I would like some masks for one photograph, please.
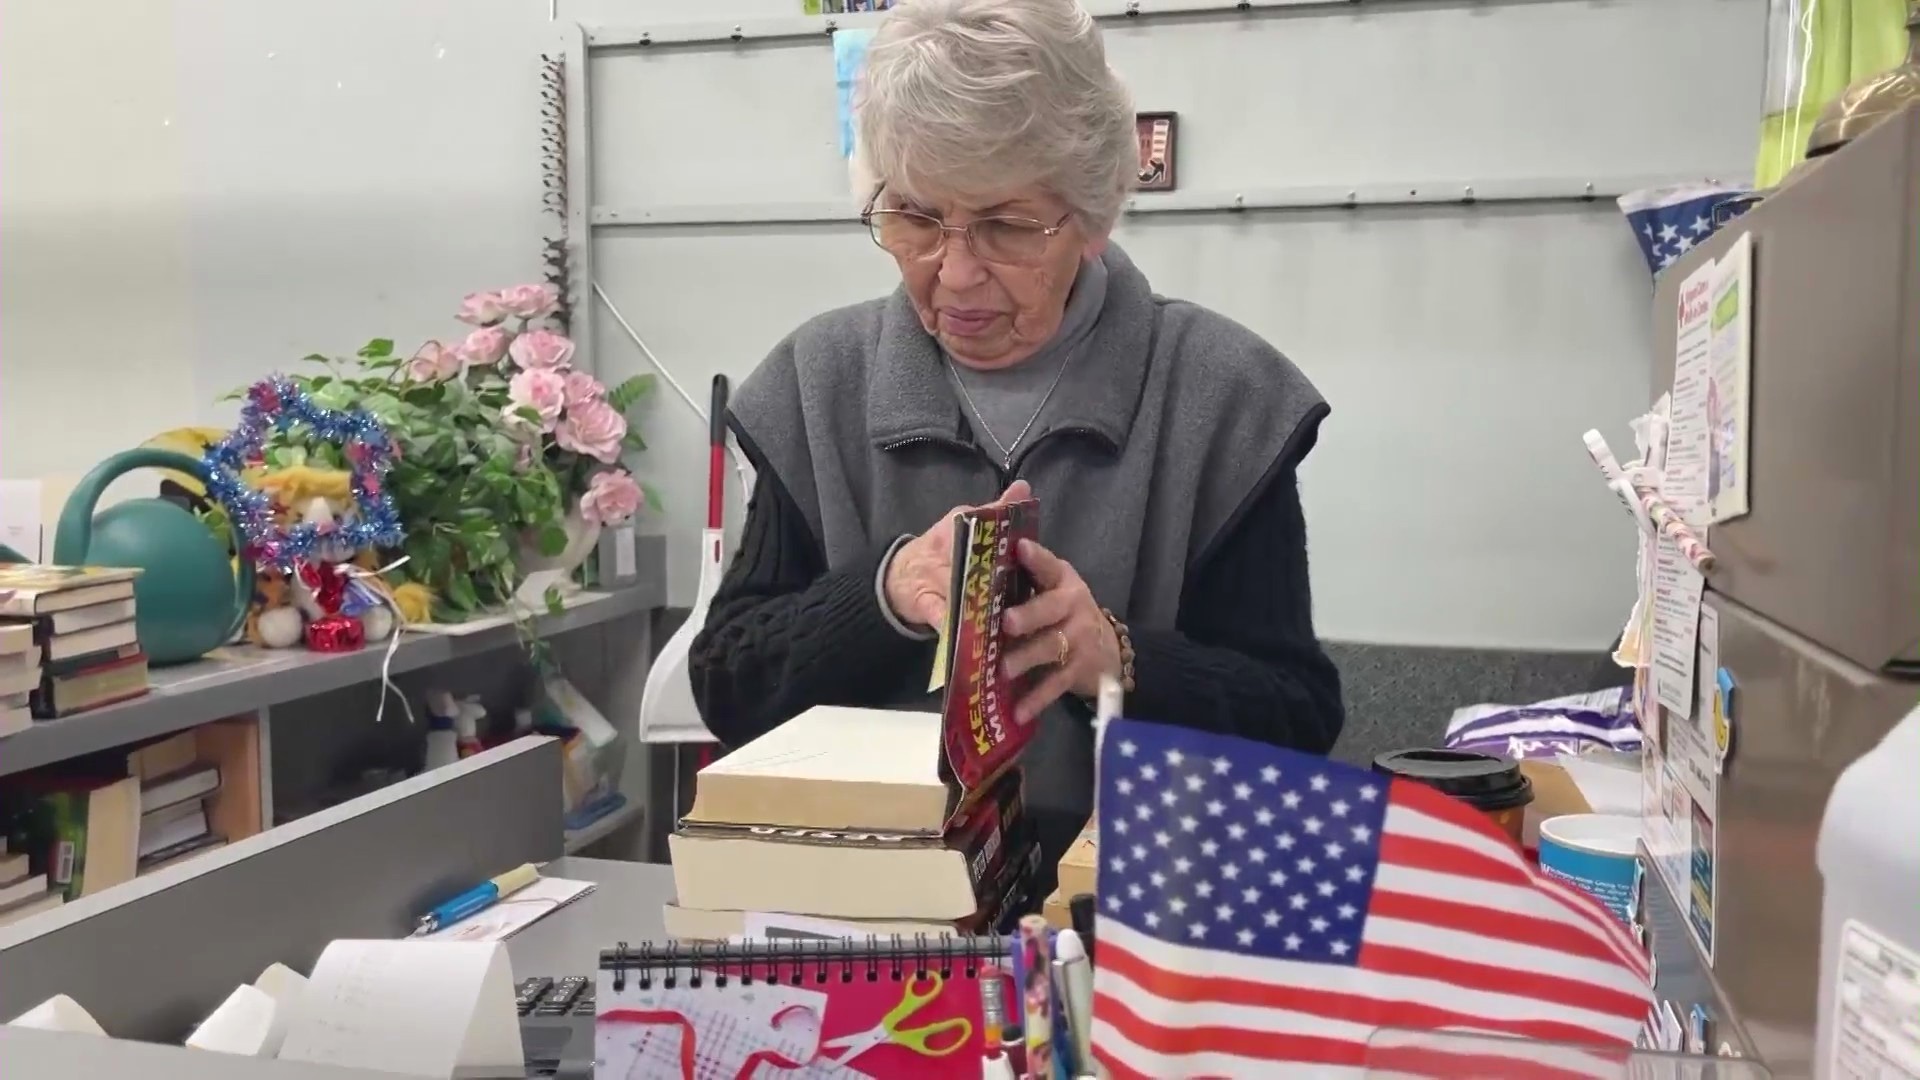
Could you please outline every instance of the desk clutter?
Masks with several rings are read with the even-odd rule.
[[[26,729],[34,719],[56,719],[145,695],[149,690],[147,659],[137,639],[134,583],[139,571],[104,568],[9,564],[0,566],[0,737]]]

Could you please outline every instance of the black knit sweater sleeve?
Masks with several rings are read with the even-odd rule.
[[[1135,652],[1136,689],[1124,706],[1130,717],[1235,735],[1320,754],[1330,750],[1345,721],[1338,671],[1318,642],[1312,621],[1305,524],[1293,464],[1282,462],[1188,576],[1174,630],[1129,629]]]
[[[932,665],[933,643],[906,637],[894,628],[880,608],[875,577],[889,545],[880,546],[848,568],[831,572],[807,522],[776,477],[762,468],[749,508],[740,548],[714,596],[704,625],[689,651],[689,667],[695,701],[710,731],[726,745],[736,748],[811,707],[824,704],[877,705],[895,699],[916,674],[922,689]]]

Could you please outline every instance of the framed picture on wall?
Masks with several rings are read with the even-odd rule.
[[[1176,158],[1177,114],[1173,112],[1136,113],[1136,130],[1138,141],[1140,163],[1137,188],[1142,191],[1170,191],[1176,188]]]

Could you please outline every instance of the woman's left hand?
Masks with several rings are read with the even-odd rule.
[[[1007,675],[1017,677],[1040,668],[1045,671],[1016,706],[1016,719],[1028,724],[1049,705],[1068,692],[1090,697],[1097,695],[1102,676],[1118,676],[1122,669],[1119,642],[1112,626],[1085,583],[1070,564],[1032,540],[1020,542],[1017,555],[1040,590],[1030,601],[1003,613],[1002,627],[1007,637],[1018,640],[1002,662]]]

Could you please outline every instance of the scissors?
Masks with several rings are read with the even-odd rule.
[[[957,1052],[970,1041],[973,1033],[971,1022],[963,1017],[954,1017],[911,1028],[902,1026],[920,1009],[940,996],[944,988],[944,978],[937,973],[928,973],[923,980],[918,977],[907,979],[900,1003],[882,1017],[876,1026],[864,1032],[828,1041],[822,1049],[845,1051],[836,1061],[844,1066],[870,1049],[891,1043],[900,1045],[921,1056],[943,1057]]]

